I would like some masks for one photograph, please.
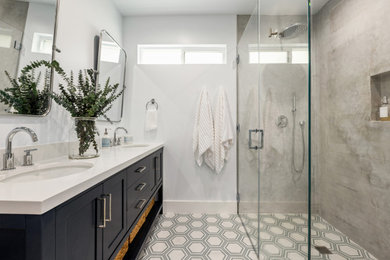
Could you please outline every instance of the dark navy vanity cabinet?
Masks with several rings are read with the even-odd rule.
[[[144,224],[130,247],[127,259],[135,259],[156,217],[162,211],[162,161],[163,151],[161,149],[130,166],[84,192],[40,216],[32,215],[0,215],[0,260],[105,260],[114,259],[151,200],[155,199],[155,203]]]

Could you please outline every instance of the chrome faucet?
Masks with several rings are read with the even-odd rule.
[[[128,133],[127,129],[126,129],[123,127],[117,127],[114,131],[114,135],[113,146],[117,146],[121,145],[121,143],[120,138],[117,138],[117,131],[120,130],[124,130],[126,134]]]
[[[7,145],[5,154],[3,156],[3,170],[8,170],[15,169],[14,160],[14,155],[12,152],[12,141],[15,135],[19,132],[25,132],[29,134],[33,142],[37,142],[38,138],[36,134],[32,129],[25,127],[18,127],[14,129],[7,135],[6,139],[6,143]]]

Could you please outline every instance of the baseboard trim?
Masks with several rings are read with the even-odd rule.
[[[237,201],[176,201],[178,200],[172,201],[168,200],[163,202],[163,209],[164,213],[190,214],[194,213],[209,214],[220,214],[218,213],[227,214],[237,214]]]

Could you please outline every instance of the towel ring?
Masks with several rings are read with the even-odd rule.
[[[152,99],[146,103],[146,109],[148,110],[150,105],[155,106],[157,111],[158,109],[158,104],[155,100],[154,98]]]

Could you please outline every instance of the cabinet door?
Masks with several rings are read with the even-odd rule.
[[[122,172],[112,177],[103,183],[103,187],[104,191],[104,195],[107,199],[107,207],[106,211],[108,220],[106,224],[106,228],[103,229],[103,258],[108,259],[119,244],[126,232],[126,207],[125,200],[126,171],[122,171]]]
[[[101,245],[102,243],[102,228],[97,227],[103,223],[101,223],[102,217],[102,204],[100,198],[103,191],[103,186],[99,185],[62,206],[56,209],[56,260],[69,260],[73,259],[92,260],[102,260],[102,254]]]

